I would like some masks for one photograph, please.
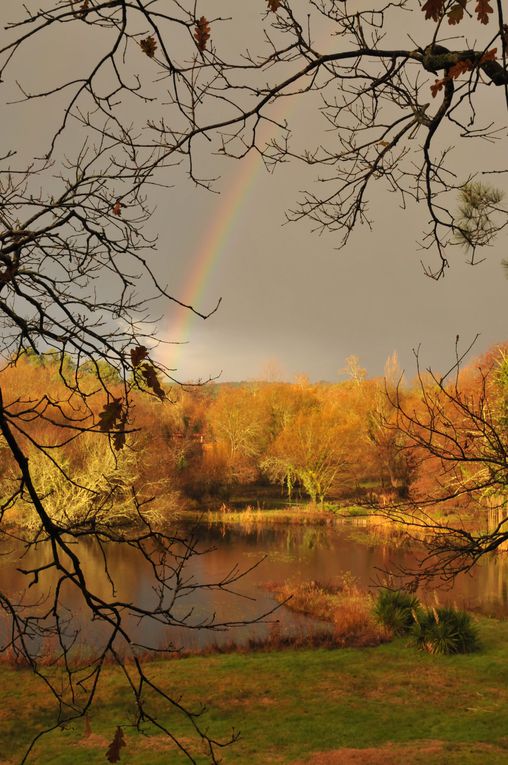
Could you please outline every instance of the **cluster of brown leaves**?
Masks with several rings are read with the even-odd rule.
[[[127,411],[124,406],[122,398],[114,398],[106,404],[99,415],[99,430],[103,432],[107,432],[111,434],[114,447],[118,451],[124,447],[126,438],[125,434],[125,430],[127,422]]]
[[[130,350],[131,362],[134,370],[139,373],[143,384],[162,400],[165,398],[165,393],[158,378],[156,369],[150,359],[146,346],[137,346]]]
[[[427,0],[421,9],[425,12],[425,18],[439,21],[445,12],[446,0]],[[462,21],[467,3],[467,0],[458,0],[452,6],[448,12],[447,16],[449,25],[456,25]],[[490,4],[490,0],[477,0],[475,11],[478,21],[483,24],[489,24],[489,16],[493,13],[493,9]]]
[[[210,37],[210,25],[206,17],[202,16],[201,18],[197,20],[196,25],[194,32],[194,37],[199,51],[202,52],[206,49],[206,45]]]
[[[435,97],[439,91],[441,91],[447,80],[452,80],[456,79],[467,72],[472,71],[478,66],[488,61],[494,61],[496,58],[497,48],[493,48],[483,54],[477,62],[474,62],[469,59],[464,59],[459,61],[448,70],[446,77],[436,81],[431,87],[432,96]]]
[[[142,50],[149,58],[153,58],[155,54],[157,46],[157,43],[153,35],[150,35],[140,41],[140,46]]]
[[[115,763],[120,761],[120,752],[121,748],[125,746],[125,741],[122,729],[118,726],[115,732],[114,737],[107,751],[106,756],[107,760],[111,763]]]
[[[98,428],[101,432],[108,433],[116,450],[120,450],[125,446],[128,415],[128,408],[123,398],[113,396],[104,406],[98,417]],[[157,374],[157,370],[150,359],[147,348],[143,344],[130,349],[131,362],[135,377],[142,385],[161,399],[165,399],[165,393]]]
[[[273,12],[276,13],[279,8],[281,4],[281,0],[267,0],[268,9]]]

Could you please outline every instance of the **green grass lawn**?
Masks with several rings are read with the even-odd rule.
[[[228,737],[233,729],[241,733],[239,741],[223,752],[223,762],[229,765],[263,765],[298,762],[334,763],[404,763],[508,765],[508,622],[481,619],[480,628],[483,649],[477,654],[442,657],[418,652],[400,640],[371,649],[308,650],[271,653],[216,655],[148,664],[148,672],[188,706],[205,702],[204,724],[215,737]],[[83,719],[47,736],[37,746],[28,762],[42,764],[106,763],[106,749],[117,725],[130,725],[134,712],[128,691],[117,671],[107,669],[97,706],[90,716],[91,732],[86,735]],[[0,763],[18,763],[31,736],[53,720],[53,709],[41,683],[27,671],[0,667]],[[145,737],[126,727],[127,747],[122,749],[121,762],[134,764],[182,763],[186,761],[171,744],[151,730]],[[173,731],[187,742],[191,736],[189,728],[175,717]],[[365,749],[364,759],[349,759],[349,749]],[[312,753],[333,751],[337,753],[312,760]],[[197,762],[207,761],[197,754]]]

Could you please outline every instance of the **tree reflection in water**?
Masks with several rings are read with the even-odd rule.
[[[250,637],[261,638],[267,635],[271,625],[275,620],[286,631],[312,628],[313,620],[283,608],[263,621],[256,621],[260,614],[268,613],[277,605],[265,585],[286,580],[333,583],[345,572],[350,572],[360,585],[366,589],[374,587],[380,568],[413,564],[418,550],[401,545],[397,535],[391,535],[382,527],[363,526],[356,523],[333,526],[262,525],[253,522],[247,527],[223,524],[203,525],[191,529],[199,538],[197,550],[208,554],[192,556],[186,563],[184,584],[187,589],[172,609],[173,623],[165,624],[160,620],[126,615],[130,633],[140,645],[156,648],[196,649],[209,645],[229,642],[246,643]],[[150,610],[156,607],[158,595],[150,563],[124,545],[110,543],[106,546],[109,575],[105,571],[102,551],[93,542],[80,545],[80,559],[96,593],[105,598],[140,604]],[[487,557],[471,575],[459,576],[452,588],[421,592],[423,599],[451,603],[490,615],[508,615],[508,559],[504,551]],[[13,564],[20,551],[5,551],[0,563],[2,580],[6,591],[31,607],[36,603],[42,614],[56,581],[56,574],[50,575],[28,590],[21,591],[26,581]],[[107,633],[86,621],[86,613],[73,598],[73,592],[69,587],[61,599],[68,608],[69,619],[65,629],[66,639],[75,641],[77,649],[82,650],[93,641],[107,640]],[[18,568],[44,564],[49,553],[41,544],[27,554]],[[239,582],[228,587],[198,586],[199,582],[220,583],[239,573],[238,569],[253,569]],[[183,527],[179,536],[190,539],[190,528]],[[210,623],[210,613],[215,615],[214,624]],[[112,591],[112,581],[118,585],[116,591]]]

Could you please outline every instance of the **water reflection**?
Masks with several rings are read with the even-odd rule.
[[[198,550],[208,553],[192,557],[186,564],[184,576],[187,588],[171,610],[176,619],[189,615],[189,626],[168,625],[148,618],[141,621],[130,619],[130,626],[137,641],[156,647],[199,647],[211,642],[246,641],[250,636],[263,636],[269,628],[266,624],[256,624],[219,631],[198,627],[214,614],[216,622],[238,622],[253,620],[276,605],[265,585],[273,582],[313,580],[328,583],[335,582],[348,571],[366,588],[373,586],[378,570],[395,566],[412,566],[415,562],[415,551],[392,536],[380,534],[367,527],[351,522],[340,526],[252,525],[246,526],[213,524],[183,527],[180,533],[186,537],[197,536]],[[87,544],[79,548],[84,570],[95,592],[106,600],[114,598],[151,607],[159,598],[149,563],[125,545],[110,544],[106,547],[109,577],[105,570],[103,554],[97,545]],[[491,615],[508,615],[508,559],[504,552],[484,558],[471,574],[458,577],[452,589],[441,590],[436,594],[441,603],[450,603]],[[53,571],[41,573],[40,582],[27,590],[27,579],[17,569],[48,562],[48,551],[42,545],[20,559],[17,549],[5,550],[0,560],[2,591],[42,612],[56,585],[57,577]],[[85,610],[77,600],[71,585],[67,585],[62,597],[69,614],[69,635],[80,631],[78,640],[99,645],[107,633],[86,621]],[[311,621],[282,607],[275,615],[284,629],[307,629]],[[257,566],[238,582],[223,591],[218,585],[229,574],[238,569],[247,570],[259,562]],[[433,602],[434,593],[426,592],[422,597]],[[194,587],[206,583],[209,587]]]

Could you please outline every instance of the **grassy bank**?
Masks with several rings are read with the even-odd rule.
[[[295,504],[290,506],[274,508],[259,507],[248,505],[242,509],[231,507],[224,505],[219,509],[198,511],[194,510],[187,511],[181,516],[211,523],[240,524],[274,524],[297,525],[329,525],[344,519],[374,517],[371,511],[367,508],[355,505],[348,506],[330,505]]]
[[[480,653],[450,657],[433,656],[419,652],[399,640],[375,648],[278,652],[200,657],[149,664],[148,671],[173,693],[181,694],[186,704],[206,703],[205,722],[216,736],[227,737],[233,728],[241,733],[240,741],[223,753],[224,765],[266,765],[270,763],[308,763],[312,765],[362,763],[366,765],[438,764],[465,765],[508,765],[508,623],[482,619],[480,626],[483,649]],[[30,762],[58,765],[105,762],[105,752],[117,724],[128,725],[134,716],[129,694],[118,673],[108,667],[88,731],[82,720],[49,736],[40,744]],[[0,667],[0,763],[17,763],[30,736],[52,720],[51,703],[29,671]],[[121,762],[133,764],[186,763],[173,745],[151,731],[143,737],[126,727],[127,748],[123,749]],[[182,723],[175,722],[174,731],[188,741],[191,733]],[[196,762],[203,762],[197,746]]]

